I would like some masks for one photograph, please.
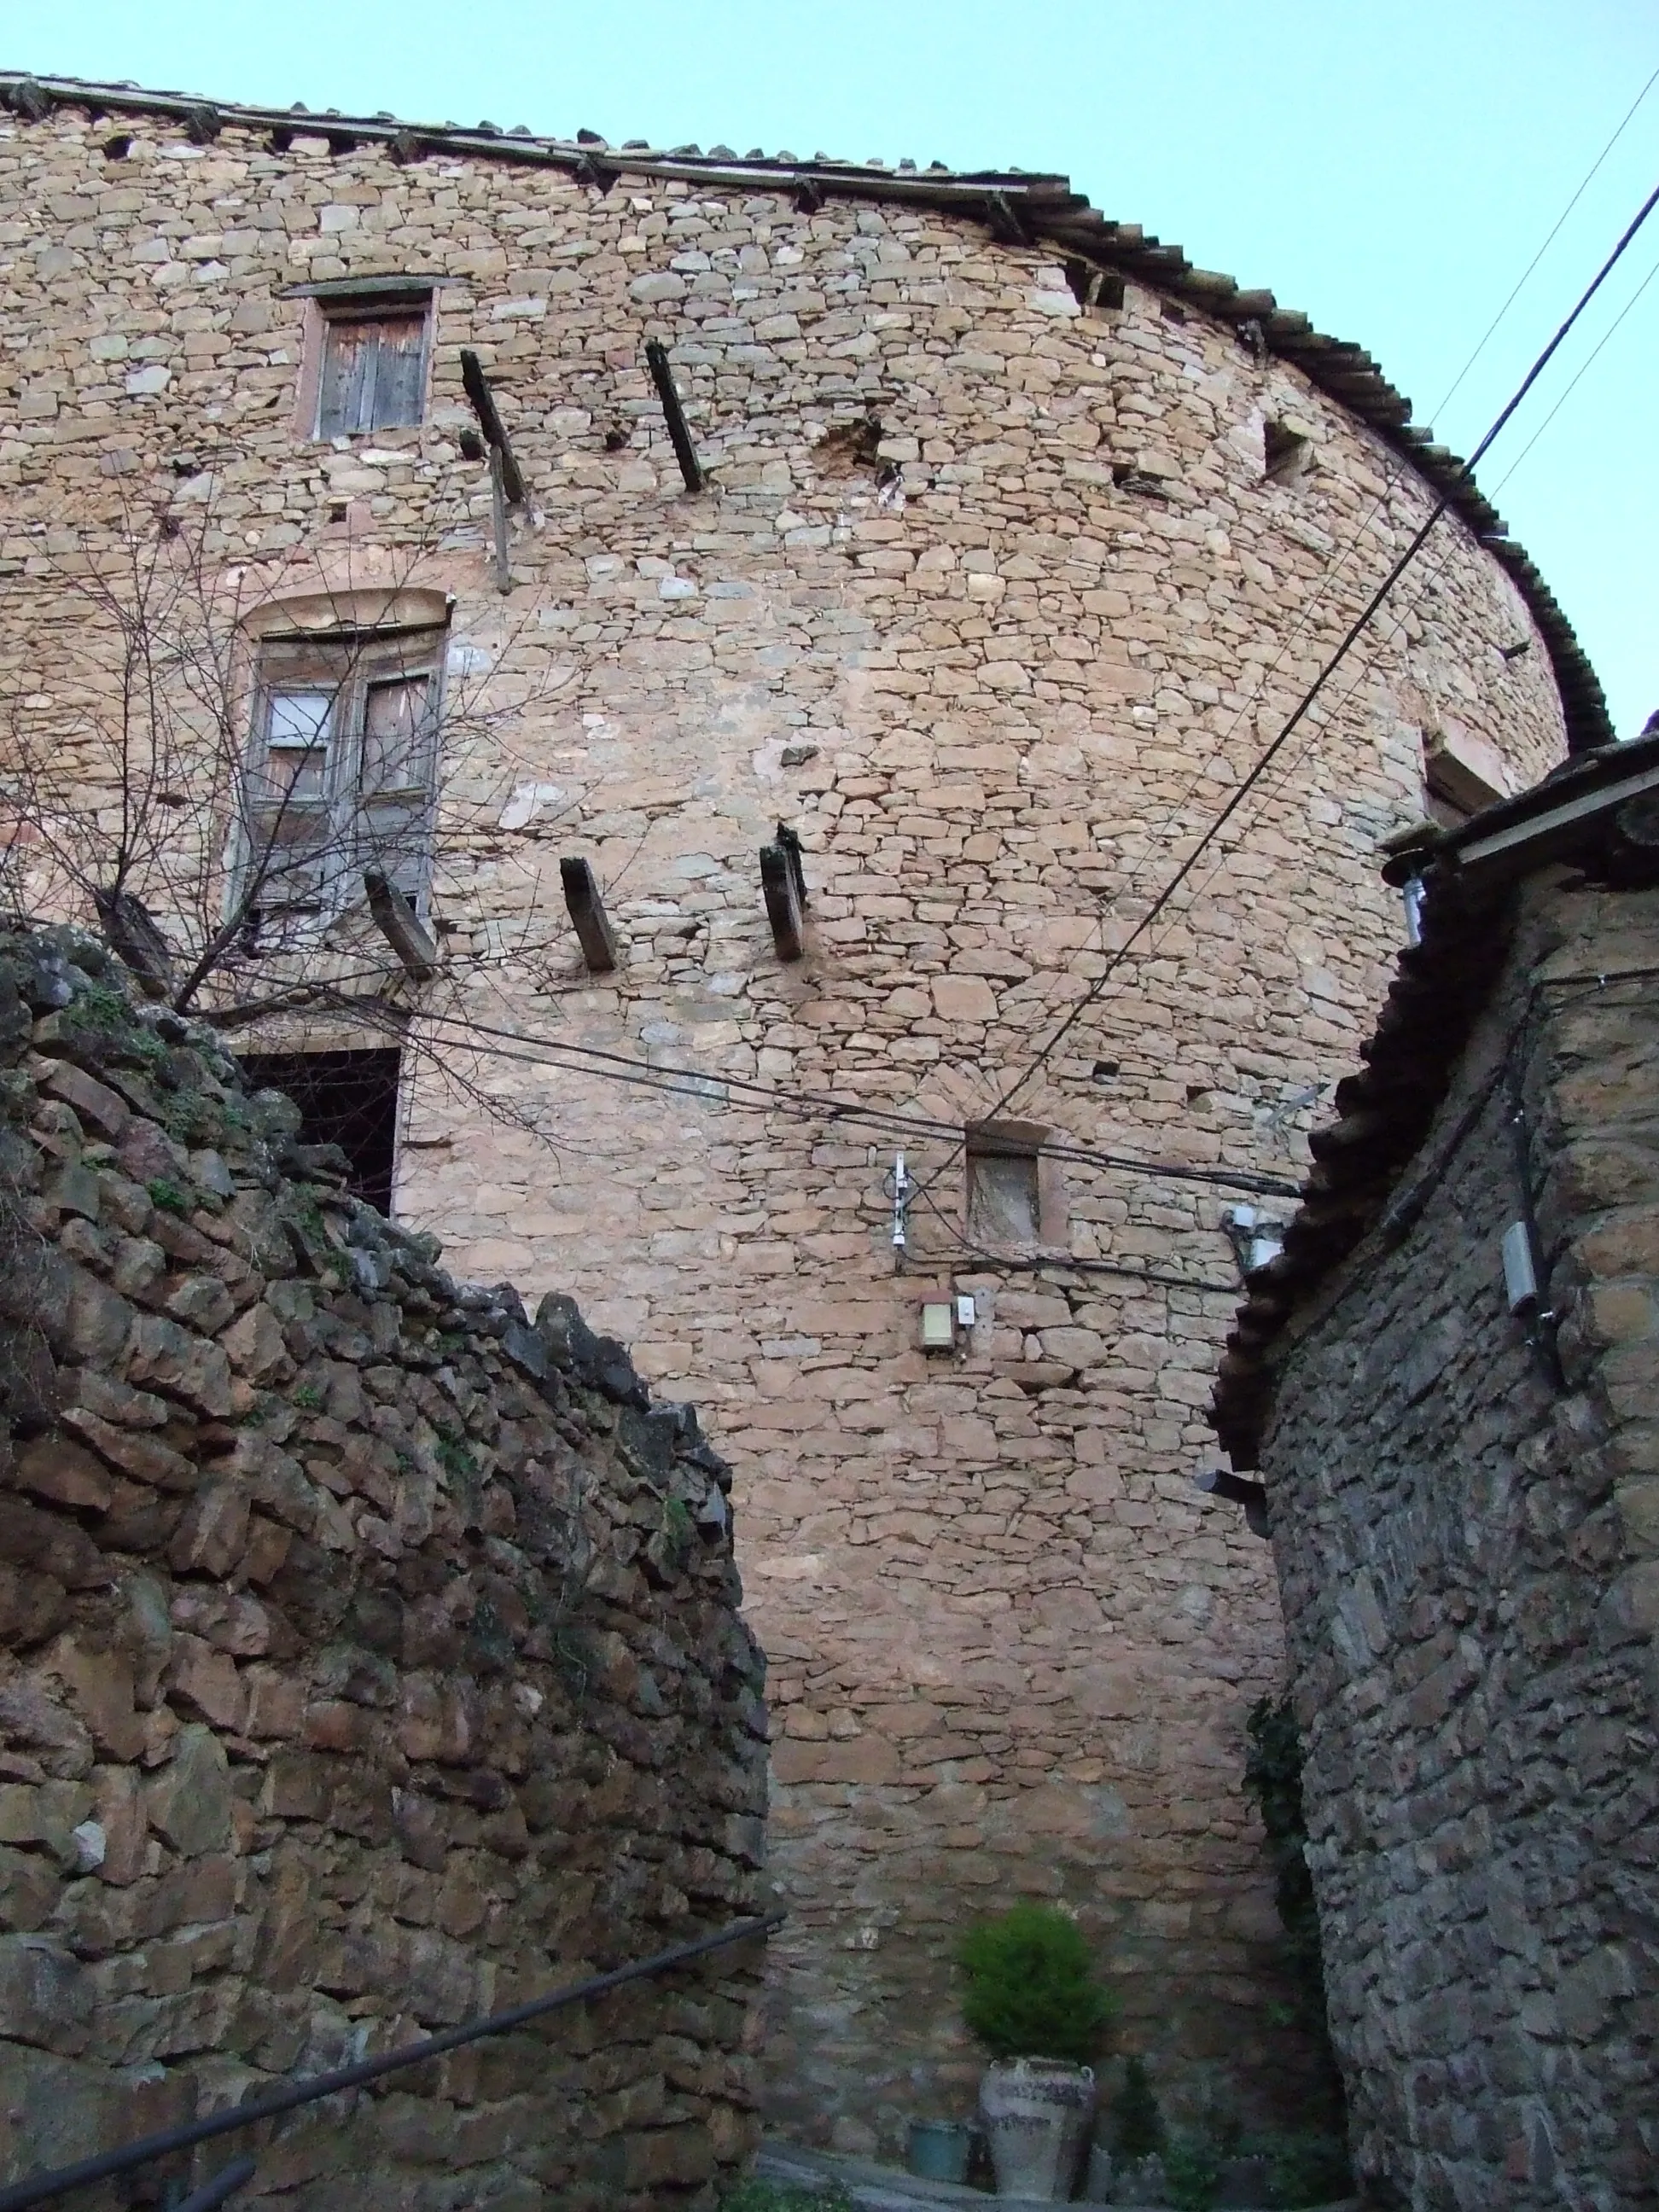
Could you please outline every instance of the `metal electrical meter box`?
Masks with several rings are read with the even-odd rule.
[[[921,1308],[921,1343],[924,1349],[951,1349],[955,1341],[954,1316],[951,1301],[925,1301]]]

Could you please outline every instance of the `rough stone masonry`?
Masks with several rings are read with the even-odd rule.
[[[397,1215],[439,1232],[466,1274],[573,1291],[660,1386],[694,1398],[734,1469],[752,1620],[775,1663],[772,1861],[792,1908],[768,1991],[771,2111],[791,2128],[853,2151],[900,2147],[908,2116],[970,2108],[978,2060],[960,2025],[950,1953],[969,1915],[1032,1890],[1076,1910],[1164,2086],[1294,2107],[1297,2052],[1271,2023],[1277,1923],[1261,1839],[1239,1791],[1244,1711],[1280,1677],[1280,1627],[1266,1549],[1191,1484],[1213,1449],[1201,1416],[1236,1289],[1223,1212],[1251,1174],[1294,1182],[1310,1109],[1362,1039],[1403,924],[1372,863],[1377,842],[1422,812],[1425,762],[1507,790],[1606,731],[1559,609],[1364,353],[1086,205],[1062,180],[539,140],[15,84],[0,134],[3,684],[95,817],[114,794],[95,694],[111,649],[67,580],[119,568],[136,518],[203,549],[247,728],[270,632],[418,619],[442,634],[446,695],[429,909],[440,973],[405,991]],[[1023,1231],[973,1208],[962,1146],[1092,985],[1427,513],[1439,487],[1454,507],[1311,723],[1154,933],[1015,1100],[1042,1186]],[[327,313],[415,284],[428,304],[420,419],[319,438],[318,347]],[[528,494],[510,515],[504,592],[461,351],[488,376]],[[762,906],[758,854],[781,823],[800,837],[808,894],[805,957],[781,962]],[[558,861],[588,860],[616,932],[617,966],[590,974],[562,908]],[[644,356],[664,343],[708,484],[687,495]],[[925,1352],[921,1300],[973,1297],[975,1323]],[[921,1189],[896,1263],[890,1189],[899,1148]],[[287,1048],[385,1043],[342,1019],[264,1041]],[[842,1104],[925,1117],[929,1131],[879,1133],[836,1114]]]
[[[12,2179],[514,2003],[741,1917],[758,1899],[765,1786],[763,1660],[738,1614],[726,1472],[687,1407],[653,1403],[619,1345],[587,1331],[569,1299],[550,1295],[532,1325],[512,1290],[460,1287],[438,1267],[434,1240],[398,1231],[342,1191],[337,1162],[294,1145],[298,1114],[276,1092],[249,1095],[211,1034],[129,1009],[97,945],[0,937],[0,1364],[9,1440],[0,1445],[0,2171]],[[751,2146],[752,2079],[741,2040],[757,1962],[750,1947],[481,2045],[260,2131],[252,2196],[368,2207],[708,2204]]]
[[[1386,2199],[1430,2212],[1539,2212],[1564,2204],[1649,2212],[1659,2198],[1659,894],[1547,866],[1528,882],[1516,915],[1431,896],[1421,966],[1400,986],[1370,1066],[1411,1111],[1413,1082],[1444,1090],[1431,1125],[1393,1173],[1394,1194],[1340,1266],[1259,1290],[1255,1318],[1289,1306],[1268,1360],[1275,1404],[1260,1442],[1307,1759],[1304,1783],[1334,2039],[1348,2089],[1357,2168]],[[1532,1190],[1535,1196],[1544,1324],[1510,1312],[1499,1246]],[[1346,1179],[1327,1202],[1354,1210],[1364,1158],[1388,1146],[1387,1111],[1356,1100],[1322,1154]],[[1236,1454],[1262,1419],[1235,1380],[1218,1401]],[[1468,974],[1501,970],[1471,1030]]]

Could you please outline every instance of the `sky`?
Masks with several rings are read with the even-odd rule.
[[[1607,145],[1659,67],[1659,0],[1048,0],[1040,8],[988,0],[494,0],[468,9],[429,0],[0,0],[0,66],[180,90],[222,100],[375,113],[679,143],[1064,173],[1108,217],[1133,222],[1364,347],[1455,451],[1470,451],[1658,180],[1659,83]],[[1480,480],[1542,569],[1602,678],[1619,735],[1636,735],[1659,698],[1659,210],[1482,467]],[[1577,192],[1576,204],[1472,368],[1469,356]]]

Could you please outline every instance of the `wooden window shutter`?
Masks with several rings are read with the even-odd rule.
[[[322,439],[353,434],[370,428],[377,327],[371,323],[340,320],[327,325],[318,434]]]
[[[408,426],[420,422],[422,412],[426,317],[410,315],[377,325],[378,358],[371,428]]]
[[[361,809],[358,830],[361,865],[385,874],[419,909],[424,899],[429,872],[429,819],[434,765],[431,677],[419,676],[370,682],[366,695],[360,771]]]
[[[394,313],[379,314],[342,312],[328,319],[325,327],[317,434],[322,439],[362,434],[378,428],[416,425],[422,419],[428,313],[399,302]]]

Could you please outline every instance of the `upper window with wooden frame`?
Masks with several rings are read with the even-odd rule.
[[[417,425],[424,419],[434,294],[431,284],[379,283],[356,290],[331,287],[313,295],[308,301],[307,362],[301,400],[305,434],[325,441]]]
[[[443,631],[266,638],[259,647],[253,718],[240,813],[236,901],[247,910],[250,941],[260,942],[280,916],[287,926],[330,919],[363,900],[365,875],[383,875],[421,914],[428,902],[436,778]]]

